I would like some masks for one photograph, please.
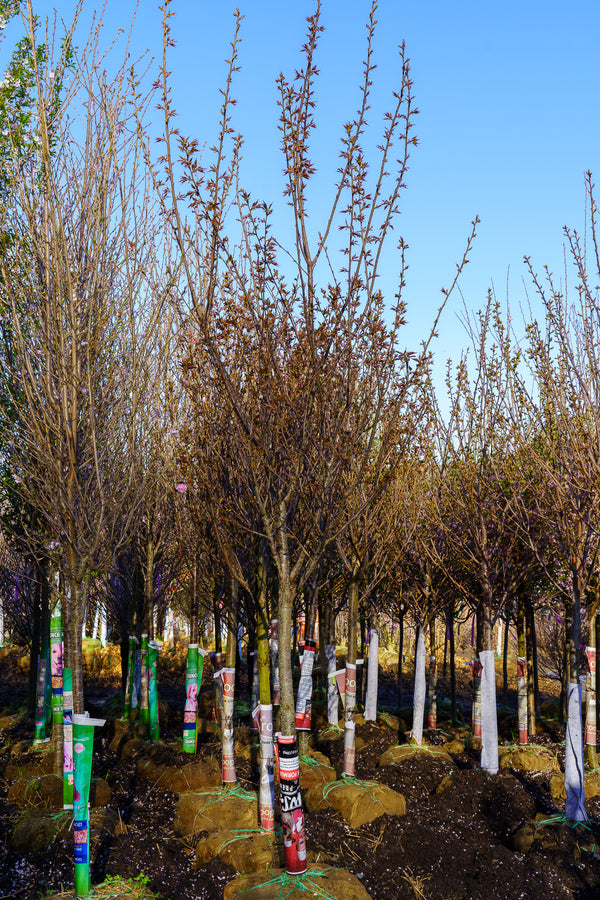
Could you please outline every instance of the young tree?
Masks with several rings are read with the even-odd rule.
[[[505,365],[513,361],[491,342],[492,325],[499,322],[499,311],[490,294],[486,309],[479,314],[476,325],[469,325],[475,352],[475,376],[471,381],[465,359],[458,365],[455,384],[450,383],[451,417],[445,429],[440,419],[439,432],[443,435],[438,520],[444,534],[448,562],[460,573],[460,583],[476,610],[481,638],[479,657],[482,666],[481,683],[482,767],[495,774],[498,769],[496,687],[493,636],[494,618],[525,582],[529,574],[524,562],[527,558],[522,551],[523,537],[516,526],[515,499],[510,489],[514,459],[514,443],[507,414],[508,373]]]
[[[2,419],[3,444],[10,449],[6,463],[13,475],[15,496],[36,513],[27,524],[27,542],[36,559],[46,555],[61,573],[65,591],[66,664],[73,668],[74,712],[83,713],[81,632],[90,579],[109,565],[137,513],[135,418],[144,399],[148,373],[146,362],[155,312],[144,308],[145,287],[151,279],[157,256],[152,210],[132,113],[145,107],[139,83],[127,62],[110,82],[103,69],[98,29],[94,30],[80,52],[73,47],[74,21],[57,56],[38,54],[32,3],[28,0],[23,11],[32,58],[34,87],[30,131],[38,149],[34,157],[20,155],[19,134],[9,130],[11,162],[15,175],[14,203],[2,207],[0,227],[16,237],[0,260],[3,303],[11,330],[4,357],[5,389],[11,413]]]
[[[586,243],[576,231],[565,229],[565,237],[576,276],[575,298],[572,302],[547,269],[543,281],[528,263],[532,281],[545,313],[544,323],[530,322],[527,334],[528,373],[515,367],[511,371],[513,380],[511,413],[520,433],[519,468],[533,487],[521,512],[522,532],[528,536],[550,582],[564,595],[566,574],[569,633],[569,678],[566,762],[565,767],[566,815],[574,820],[585,820],[581,708],[580,661],[581,611],[587,593],[592,596],[599,563],[598,519],[600,508],[600,421],[598,414],[600,391],[600,372],[598,350],[600,327],[597,280],[600,276],[600,257],[597,233],[598,214],[590,172],[585,178],[590,212],[590,255],[586,254]],[[552,552],[542,552],[537,538],[542,533],[550,538]]]

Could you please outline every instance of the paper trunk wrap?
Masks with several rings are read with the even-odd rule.
[[[372,628],[370,633],[369,644],[369,650],[367,674],[367,689],[365,705],[365,721],[375,721],[377,716],[378,669],[379,634],[378,629]]]
[[[214,671],[214,692],[212,716],[220,725],[222,721],[223,705],[223,683],[221,675],[222,667],[222,661],[223,655],[219,652],[211,653],[211,658]]]
[[[526,659],[522,657],[517,657],[517,708],[518,714],[519,744],[524,745],[528,744],[528,721],[527,698],[526,665]]]
[[[186,674],[186,697],[184,710],[183,731],[183,752],[195,753],[197,740],[198,676],[198,644],[190,644],[188,648]]]
[[[481,682],[481,737],[482,741],[481,760],[481,769],[495,775],[499,769],[496,691],[495,657],[493,649],[480,652],[479,657],[482,665]]]
[[[285,862],[286,872],[291,875],[301,874],[307,870],[306,855],[306,835],[299,780],[300,776],[297,737],[278,735],[278,756],[281,812],[281,820],[283,829]]]
[[[312,676],[312,673],[316,651],[316,642],[309,639],[305,641],[300,680],[298,688],[295,718],[295,725],[297,730],[306,730],[310,731],[311,727]]]
[[[63,673],[63,809],[73,809],[74,764],[73,759],[73,737],[72,722],[73,706],[72,673],[71,668],[64,668]]]
[[[59,601],[54,610],[50,624],[51,677],[52,681],[52,716],[54,724],[61,724],[63,715],[63,653],[64,649],[63,640],[61,606]]]
[[[586,711],[585,740],[585,744],[595,746],[597,742],[596,713],[596,706],[597,702],[596,698],[597,686],[596,659],[596,647],[586,647],[586,653],[590,670],[589,681],[589,689],[587,694]]]
[[[355,724],[356,702],[356,665],[347,663],[346,668],[345,691],[344,734],[344,774],[352,777],[355,773]]]
[[[260,823],[262,828],[270,831],[274,831],[274,785],[273,754],[273,734],[272,705],[260,704],[258,710],[258,717],[260,732],[260,779],[259,802]]]
[[[325,657],[327,661],[328,674],[327,683],[327,704],[328,720],[329,724],[338,724],[338,696],[335,676],[336,666],[336,649],[334,644],[327,644],[325,647]]]
[[[481,679],[482,665],[480,660],[475,659],[470,665],[474,688],[472,714],[472,720],[473,736],[480,739],[482,735],[481,726]]]
[[[73,714],[74,785],[73,806],[74,851],[75,871],[75,893],[77,897],[86,896],[90,890],[89,824],[89,795],[92,763],[94,727],[103,727],[105,720],[92,719],[87,716]]]
[[[584,768],[582,737],[581,706],[581,684],[570,682],[568,690],[568,716],[566,733],[565,776],[566,805],[565,812],[568,819],[579,821],[587,820],[585,809]]]
[[[232,783],[237,781],[234,760],[234,728],[233,724],[234,706],[235,672],[235,668],[223,668],[221,674],[223,693],[222,749],[222,783]]]
[[[343,707],[345,707],[346,675],[346,669],[336,670],[328,676],[330,680],[337,688]]]
[[[140,721],[145,724],[149,724],[149,693],[148,670],[148,634],[142,634],[141,639],[140,661],[141,665],[141,676],[140,681],[141,691],[139,715]]]
[[[149,730],[150,740],[154,742],[158,741],[160,736],[159,727],[159,711],[157,683],[158,656],[161,645],[154,641],[150,641],[148,648],[148,690],[149,712]]]
[[[415,676],[413,698],[413,723],[411,735],[419,746],[422,743],[424,710],[425,710],[426,683],[425,661],[425,645],[423,628],[419,624],[417,635],[415,667]]]

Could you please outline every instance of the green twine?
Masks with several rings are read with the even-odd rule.
[[[413,754],[411,755],[416,755],[422,752],[428,753],[432,755],[439,755],[447,753],[443,747],[430,747],[425,744],[418,745],[414,744],[397,744],[396,747],[404,747],[408,746]]]
[[[250,835],[256,834],[263,835],[273,835],[273,833],[260,828],[255,828],[253,829],[233,829],[231,830],[234,836],[227,839],[221,844],[217,852],[218,855],[229,845]]]
[[[324,737],[334,734],[338,736],[344,734],[344,729],[337,724],[330,724],[323,728],[320,734]]]
[[[394,722],[394,717],[386,712],[380,711],[377,717],[379,719],[389,726],[391,725],[396,726],[399,724],[398,719]]]
[[[334,789],[338,787],[350,784],[362,789],[367,793],[369,793],[371,788],[379,786],[377,782],[360,780],[353,776],[343,773],[340,780],[335,781],[328,784],[323,787],[322,792],[323,799],[327,800],[330,792]]]
[[[254,792],[248,791],[243,788],[236,782],[233,787],[225,786],[223,789],[227,797],[233,796],[243,800],[256,800],[256,795]]]
[[[40,785],[40,780],[41,776],[36,776],[29,781],[25,787],[24,794],[24,799],[28,801],[28,796],[31,789],[38,790]]]
[[[56,821],[64,817],[72,817],[72,810],[64,809],[54,814],[50,817],[52,821]]]
[[[499,752],[506,750],[532,753],[537,752],[548,753],[552,754],[552,751],[548,748],[542,745],[529,743],[527,744],[522,744],[513,743],[509,744],[505,744],[499,745]]]
[[[573,829],[580,826],[591,832],[592,830],[591,826],[588,824],[590,820],[588,818],[585,822],[581,821],[576,821],[569,819],[563,814],[555,814],[547,819],[536,822],[536,829],[548,825],[567,824]]]
[[[290,875],[286,872],[254,887],[248,888],[238,891],[238,895],[244,893],[248,893],[273,885],[281,884],[278,896],[278,900],[283,900],[296,890],[311,892],[329,900],[336,900],[338,899],[313,879],[321,877],[326,877],[328,871],[332,871],[332,866],[324,870],[314,870],[298,875]],[[284,894],[283,892],[286,887],[291,889]]]
[[[299,761],[309,766],[317,767],[321,765],[323,762],[310,756],[306,756],[300,755],[299,757]]]
[[[227,786],[211,791],[207,791],[193,792],[199,796],[207,796],[211,798],[202,806],[202,813],[208,806],[221,801],[230,797],[236,797],[242,800],[256,800],[256,794],[245,790],[236,782],[232,787]]]
[[[205,804],[204,808],[213,803],[231,797],[236,797],[243,800],[255,800],[256,796],[253,792],[247,791],[240,786],[236,781],[231,787],[226,785],[215,791],[209,791],[195,792],[202,796],[210,796],[213,798]]]

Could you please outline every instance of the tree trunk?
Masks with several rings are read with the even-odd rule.
[[[217,579],[213,579],[213,607],[214,629],[215,653],[222,654],[221,618],[220,607],[220,586]]]
[[[429,636],[430,644],[429,667],[429,699],[428,722],[428,728],[433,729],[437,729],[437,671],[435,615],[431,619]]]
[[[508,655],[510,626],[510,610],[507,609],[505,620],[503,650],[503,695],[502,704],[504,708],[508,708]]]
[[[292,644],[292,620],[294,593],[290,575],[290,564],[287,527],[287,510],[285,505],[282,501],[280,509],[280,517],[278,531],[280,554],[278,573],[278,603],[279,621],[278,625],[279,641],[278,649],[279,653],[280,709],[280,732],[286,737],[295,736],[295,712],[291,650]]]
[[[83,661],[82,642],[82,627],[85,604],[85,588],[72,574],[69,579],[65,579],[64,613],[66,626],[63,630],[65,637],[65,665],[72,669],[73,691],[73,714],[84,715]],[[75,571],[75,558],[72,554],[69,559],[69,568],[71,572]]]
[[[533,605],[530,597],[526,597],[524,602],[525,610],[526,643],[527,655],[527,706],[528,732],[529,738],[535,737],[536,732],[535,674],[534,645],[534,633],[535,629]]]
[[[450,653],[450,672],[451,688],[450,692],[451,696],[451,715],[453,724],[457,719],[457,696],[455,646],[454,617],[454,602],[452,601],[449,608],[449,631]]]
[[[38,661],[41,652],[42,634],[42,583],[45,576],[42,564],[35,569],[34,605],[33,608],[33,622],[32,641],[30,651],[29,688],[28,689],[28,712],[30,716],[34,716],[36,711],[37,677],[38,669]]]
[[[563,722],[566,726],[568,715],[568,704],[569,684],[571,680],[571,669],[570,638],[572,628],[571,615],[571,602],[566,598],[565,603],[564,632],[563,655],[563,671],[562,675],[560,703],[561,707],[561,715]]]
[[[146,625],[145,631],[147,631],[150,640],[154,640],[155,636],[154,629],[154,618],[153,614],[154,604],[154,574],[155,548],[152,540],[148,538],[146,546],[146,569],[144,575],[144,618]]]
[[[190,610],[190,643],[194,644],[199,644],[199,559],[195,554],[192,572],[191,587]]]
[[[364,661],[366,657],[367,637],[367,619],[363,608],[359,613],[360,631],[360,652],[359,657],[363,662],[362,666],[357,666],[357,709],[364,708],[366,685],[366,670]]]
[[[397,683],[397,704],[399,710],[402,707],[403,699],[403,655],[404,633],[404,609],[401,609],[399,616],[399,635],[398,658]]]

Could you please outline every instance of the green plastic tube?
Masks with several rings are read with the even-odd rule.
[[[66,667],[63,671],[63,809],[73,809],[74,766],[73,757],[73,729],[72,725],[73,705],[72,676],[72,669]]]
[[[197,709],[198,687],[198,644],[190,644],[188,648],[186,674],[186,698],[184,712],[182,752],[196,753],[197,737]]]
[[[52,686],[52,718],[54,724],[61,725],[63,721],[63,638],[61,604],[58,600],[52,615],[50,625],[51,682]]]
[[[75,896],[78,898],[87,896],[91,890],[89,839],[89,796],[92,764],[94,728],[104,726],[105,719],[93,719],[88,716],[72,714],[74,774],[73,810],[75,881]]]
[[[141,639],[141,694],[139,710],[139,721],[144,724],[149,724],[149,691],[148,668],[148,634],[142,634]]]
[[[155,742],[160,739],[159,722],[159,711],[157,685],[157,669],[159,649],[163,646],[155,641],[150,641],[148,647],[148,691],[149,713],[149,732],[151,741]]]

